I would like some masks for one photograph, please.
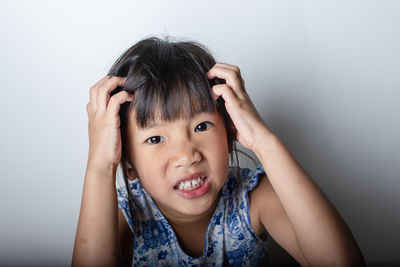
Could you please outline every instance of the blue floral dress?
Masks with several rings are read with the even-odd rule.
[[[260,164],[254,171],[247,168],[240,168],[240,182],[234,174],[234,169],[230,167],[227,179],[221,190],[220,198],[215,211],[209,223],[206,234],[203,255],[197,258],[189,256],[181,249],[175,232],[143,187],[138,179],[129,182],[129,187],[134,198],[132,204],[135,210],[135,216],[131,215],[129,208],[126,187],[117,181],[118,206],[122,210],[133,233],[134,238],[132,266],[258,266],[266,264],[268,257],[267,252],[270,240],[262,240],[253,230],[250,226],[248,192],[258,185],[259,174],[266,173]]]

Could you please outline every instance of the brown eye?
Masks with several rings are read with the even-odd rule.
[[[198,131],[205,131],[209,129],[212,125],[212,123],[208,121],[206,121],[201,123],[196,127],[195,131],[197,132]]]
[[[145,141],[148,143],[151,144],[157,144],[165,140],[165,138],[161,136],[153,136],[149,138]]]

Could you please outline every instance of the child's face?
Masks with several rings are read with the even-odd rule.
[[[216,110],[214,114],[204,112],[191,119],[183,119],[172,122],[156,121],[159,125],[146,129],[139,129],[135,122],[134,113],[131,118],[131,122],[128,128],[129,144],[129,153],[134,164],[139,178],[143,186],[153,199],[164,215],[178,217],[190,215],[200,215],[209,211],[216,203],[219,192],[226,179],[229,165],[229,155],[226,131],[223,120]],[[184,177],[195,173],[194,177]]]

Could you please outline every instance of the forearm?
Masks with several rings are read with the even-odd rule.
[[[116,191],[115,184],[115,170],[110,168],[100,171],[95,168],[91,168],[90,164],[88,164],[84,183],[80,213],[74,248],[72,263],[73,266],[116,266],[119,260],[118,241],[118,212]]]
[[[331,265],[339,264],[343,266],[349,265],[354,266],[363,265],[363,258],[358,246],[349,229],[339,214],[331,203],[324,194],[290,153],[281,141],[273,134],[269,130],[265,130],[264,138],[261,138],[253,150],[261,162],[273,187],[281,202],[287,214],[295,233],[297,241],[302,252],[308,263],[317,266]]]

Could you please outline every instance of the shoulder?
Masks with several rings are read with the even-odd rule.
[[[268,214],[272,206],[276,205],[275,200],[273,197],[272,191],[273,189],[270,183],[266,174],[264,173],[259,176],[258,183],[256,187],[252,190],[248,192],[248,196],[250,209],[250,218],[251,226],[253,229],[259,236],[263,234],[266,230],[263,225],[261,219],[262,214],[266,213]],[[264,207],[267,202],[270,207]]]
[[[278,219],[287,215],[282,205],[280,200],[275,191],[267,175],[264,173],[260,178],[257,187],[253,190],[249,192],[249,198],[251,214],[251,221],[255,228],[259,228],[266,229],[269,233],[273,229],[276,224],[273,223],[278,221]]]
[[[235,190],[235,189],[239,192],[247,192],[252,190],[257,187],[258,183],[258,181],[263,173],[264,175],[265,173],[264,168],[260,165],[252,169],[248,168],[235,168],[231,167],[229,171],[228,188]]]
[[[265,173],[261,175],[257,186],[253,190],[249,192],[249,199],[251,212],[252,226],[253,224],[257,227],[265,227],[269,232],[274,226],[274,222],[278,222],[278,219],[287,218],[287,216],[283,206],[270,181],[267,175]]]
[[[258,208],[262,206],[262,202],[261,196],[264,191],[266,176],[262,164],[252,169],[248,168],[231,168],[229,179],[226,186],[227,188],[223,195],[233,201],[230,203],[235,207],[231,207],[235,210],[245,211],[244,218],[256,234],[263,239],[266,238],[266,232],[260,221],[260,212]],[[240,180],[236,178],[240,176]]]

